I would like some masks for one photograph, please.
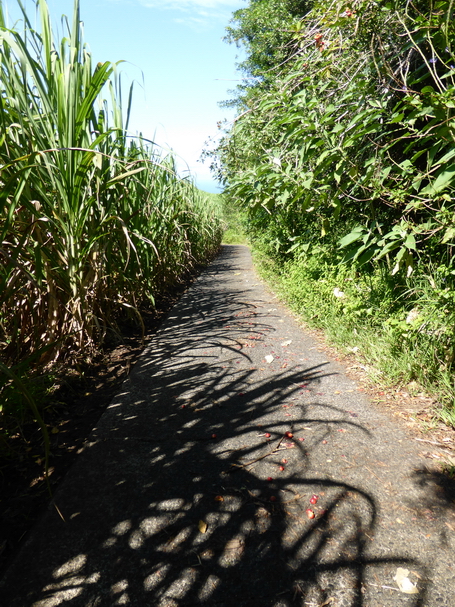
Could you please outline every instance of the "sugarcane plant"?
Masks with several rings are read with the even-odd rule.
[[[16,394],[22,378],[33,370],[63,359],[70,352],[86,350],[97,345],[123,309],[140,317],[138,306],[145,301],[152,302],[159,290],[171,285],[193,265],[207,260],[218,248],[221,237],[221,213],[206,201],[190,179],[180,179],[173,156],[163,154],[158,146],[140,136],[129,136],[128,129],[133,89],[124,96],[119,63],[103,62],[94,65],[91,54],[83,39],[79,0],[75,0],[72,21],[63,18],[65,33],[58,41],[53,34],[51,17],[45,0],[35,0],[40,26],[34,30],[22,1],[17,0],[22,22],[21,31],[8,26],[0,0],[0,306],[0,393],[3,403],[0,415],[8,415],[8,389],[13,387]],[[29,391],[23,403],[30,404]]]

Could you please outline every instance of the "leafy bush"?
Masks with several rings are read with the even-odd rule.
[[[307,301],[318,300],[318,314],[336,311],[347,331],[363,322],[364,314],[372,327],[382,323],[393,350],[407,356],[405,378],[418,374],[418,360],[426,366],[427,378],[442,387],[452,372],[451,343],[455,318],[446,302],[452,302],[454,289],[455,193],[455,17],[451,0],[403,2],[399,0],[354,0],[348,5],[328,0],[315,0],[307,12],[293,13],[284,0],[280,4],[282,24],[282,47],[269,57],[267,70],[263,71],[254,53],[264,50],[263,38],[256,50],[254,39],[242,38],[260,81],[247,81],[236,91],[239,115],[218,146],[218,171],[225,181],[227,195],[247,209],[251,238],[287,272],[311,272],[311,289],[292,278],[287,286],[292,292],[298,282]],[[363,285],[357,294],[350,291],[345,303],[332,301],[330,287],[346,291],[338,284],[345,279],[345,271],[360,278],[352,283]],[[240,16],[246,21],[257,11],[277,3],[252,1]],[[422,310],[422,324],[409,325],[405,320],[415,306]],[[438,283],[438,268],[446,268],[444,288],[422,288],[422,284]],[[449,402],[455,395],[453,384],[444,392]],[[366,290],[374,277],[375,291]]]

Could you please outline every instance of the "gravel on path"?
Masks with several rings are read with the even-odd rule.
[[[367,400],[337,362],[332,362],[261,282],[253,270],[248,247],[226,244],[219,255],[176,305],[94,430],[81,455],[59,489],[53,503],[0,583],[1,607],[110,607],[122,604],[137,607],[184,607],[202,605],[217,607],[398,607],[455,607],[455,507],[434,480],[418,446],[399,423]]]

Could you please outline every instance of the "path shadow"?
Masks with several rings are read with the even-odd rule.
[[[259,312],[258,300],[246,301],[244,291],[228,288],[226,274],[241,271],[228,249],[183,299],[102,419],[55,501],[64,520],[52,508],[43,524],[45,531],[24,550],[20,569],[12,573],[0,593],[9,605],[109,607],[116,605],[183,607],[202,604],[219,607],[282,607],[294,605],[339,605],[357,607],[396,605],[396,595],[374,582],[403,565],[420,573],[419,594],[407,597],[407,606],[418,607],[425,605],[425,571],[419,563],[393,550],[372,557],[369,545],[377,524],[377,505],[372,495],[347,482],[309,474],[309,459],[320,446],[305,438],[302,428],[325,424],[329,430],[341,424],[369,441],[370,431],[343,411],[315,396],[320,380],[329,373],[325,365],[290,364],[270,374],[258,367],[264,355],[258,351],[275,330],[266,316]],[[292,406],[295,413],[292,421],[283,421],[282,406]],[[307,518],[312,494],[318,495],[314,519]],[[22,575],[21,592],[12,584]],[[370,602],[373,585],[377,603]],[[284,472],[278,469],[285,458]],[[291,438],[285,433],[296,430]]]
[[[414,500],[407,505],[424,526],[441,519],[445,520],[446,526],[443,526],[439,529],[438,538],[440,545],[451,549],[452,545],[451,538],[455,529],[455,522],[454,518],[455,510],[455,478],[451,475],[451,471],[442,471],[438,469],[433,469],[425,467],[420,467],[414,471],[413,478],[415,484],[421,488],[420,496],[418,500]]]

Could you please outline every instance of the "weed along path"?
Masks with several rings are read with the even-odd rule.
[[[51,506],[0,583],[0,604],[9,607],[111,607],[118,604],[139,607],[182,607],[204,605],[215,607],[289,607],[293,605],[343,607],[453,607],[455,603],[455,518],[453,504],[440,490],[419,451],[419,445],[396,422],[367,401],[337,363],[332,363],[261,283],[253,271],[248,247],[223,246],[221,253],[182,298],[162,326],[88,440],[84,450],[55,495],[55,506]]]

